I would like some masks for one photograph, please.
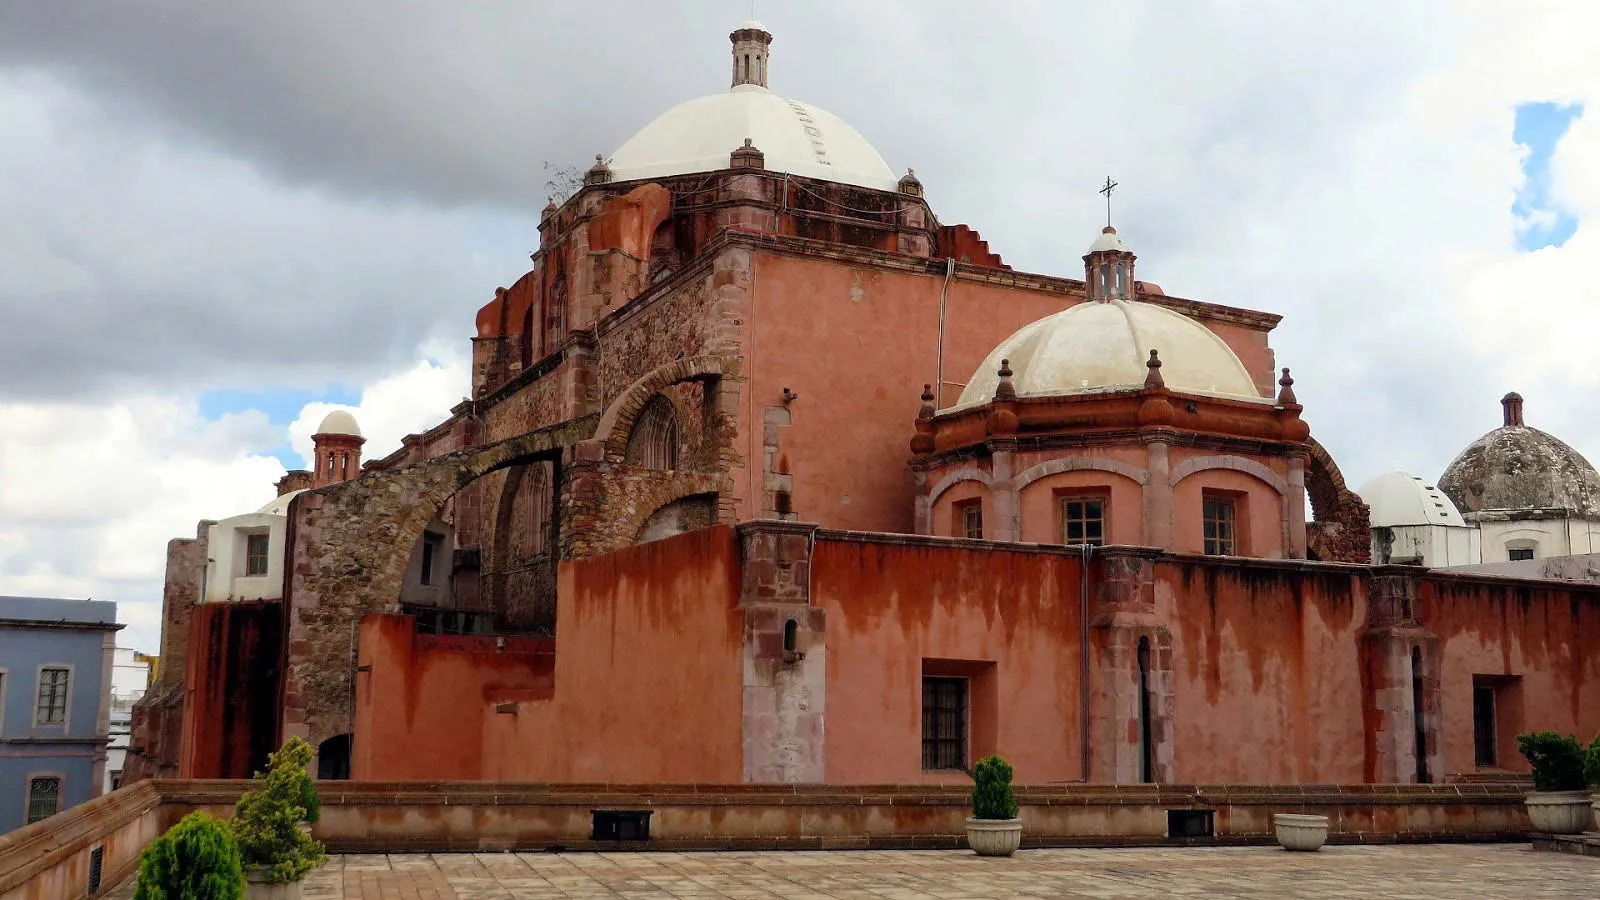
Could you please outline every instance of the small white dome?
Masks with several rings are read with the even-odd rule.
[[[344,410],[334,410],[324,417],[314,434],[326,434],[349,435],[358,437],[362,434],[356,420],[352,414]]]
[[[257,511],[257,514],[286,515],[288,507],[295,496],[304,493],[306,489],[300,489],[276,497]]]
[[[1122,240],[1113,227],[1108,225],[1086,251],[1086,255],[1102,251],[1131,252],[1129,246]]]
[[[735,30],[757,30],[767,32],[768,30],[761,22],[752,19],[741,22]]]
[[[1393,471],[1376,477],[1362,486],[1358,494],[1370,507],[1370,524],[1375,527],[1390,527],[1424,525],[1466,526],[1465,522],[1456,506],[1435,484],[1401,471]]]
[[[756,84],[742,84],[725,92],[702,97],[675,106],[647,125],[621,146],[609,160],[615,182],[728,169],[730,153],[749,138],[764,155],[764,166],[769,170],[888,191],[897,190],[898,178],[873,146],[846,122],[821,109],[786,99]]]
[[[1016,393],[1023,397],[1142,388],[1146,377],[1149,350],[1156,349],[1163,364],[1161,371],[1166,386],[1174,391],[1207,394],[1271,403],[1260,395],[1246,369],[1222,339],[1192,318],[1153,304],[1129,301],[1090,302],[1083,302],[1023,327],[998,345],[980,365],[961,394],[956,407],[987,403],[996,391],[1001,360],[1010,359]]]

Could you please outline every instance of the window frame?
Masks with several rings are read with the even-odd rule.
[[[1241,517],[1239,513],[1240,496],[1230,493],[1203,491],[1202,496],[1201,524],[1202,554],[1210,556],[1243,556],[1241,550],[1240,529]],[[1229,532],[1225,549],[1221,549],[1223,538],[1213,536],[1213,523],[1223,523],[1225,519],[1213,517],[1211,511],[1214,505],[1226,508],[1228,513],[1225,521]],[[1214,543],[1218,549],[1213,549]]]
[[[68,663],[41,663],[36,669],[32,724],[36,728],[60,728],[67,732],[70,728],[72,709],[72,692],[75,679],[75,665]],[[43,675],[47,670],[52,671],[60,670],[66,672],[61,722],[48,722],[40,720],[42,690],[44,686]]]
[[[1109,490],[1097,489],[1057,492],[1057,502],[1058,534],[1061,544],[1071,546],[1086,544],[1102,547],[1109,543],[1109,518],[1110,495]],[[1074,542],[1069,539],[1068,531],[1072,520],[1068,513],[1068,505],[1074,503],[1100,503],[1098,519],[1100,534],[1097,542],[1087,538]],[[1085,516],[1082,521],[1086,532],[1088,522],[1096,521]]]
[[[979,540],[984,539],[984,524],[983,505],[981,497],[974,497],[952,502],[953,536],[961,538]],[[974,536],[971,532],[971,524],[968,516],[975,510],[977,514],[978,535]]]
[[[269,530],[258,529],[244,532],[243,573],[242,577],[263,577],[268,575],[270,567],[271,535]],[[264,545],[260,557],[261,571],[253,571],[251,562],[256,558],[252,551],[252,545],[259,537]]]
[[[1537,559],[1537,547],[1532,545],[1524,546],[1515,546],[1508,544],[1506,548],[1508,561],[1529,561]]]
[[[64,773],[52,771],[30,772],[24,779],[26,788],[23,792],[23,815],[24,827],[59,814],[63,811],[62,802],[66,792],[66,777]],[[53,780],[56,784],[55,808],[49,815],[33,818],[34,803],[33,790],[35,782]]]
[[[921,695],[919,699],[920,743],[922,772],[970,772],[972,747],[972,692],[971,677],[965,676],[924,674],[919,684]],[[933,724],[934,736],[929,736],[930,720],[929,691],[930,683],[941,683],[960,686],[960,703],[959,708],[960,734],[957,738],[939,737],[937,723]],[[952,766],[939,766],[940,746],[957,740],[957,763]],[[936,703],[931,709],[935,712],[944,710]],[[930,741],[934,747],[930,755]],[[937,702],[937,691],[934,696]]]

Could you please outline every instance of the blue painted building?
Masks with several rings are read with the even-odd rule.
[[[0,596],[0,834],[98,796],[103,791],[115,632],[119,630],[114,602]]]

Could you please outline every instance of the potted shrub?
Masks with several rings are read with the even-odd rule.
[[[1593,817],[1590,795],[1586,789],[1584,747],[1576,738],[1547,731],[1517,735],[1519,750],[1530,764],[1535,790],[1526,796],[1525,802],[1534,831],[1553,834],[1576,834],[1584,831]]]
[[[246,887],[238,847],[227,824],[202,812],[195,812],[186,816],[143,850],[140,860],[135,900],[240,900]]]
[[[249,900],[297,900],[301,895],[301,879],[321,862],[325,855],[322,845],[311,837],[308,826],[319,817],[320,799],[307,770],[313,755],[310,745],[300,738],[292,738],[277,752],[270,755],[267,772],[254,775],[259,787],[240,797],[232,824],[249,886]]]
[[[1022,827],[1018,812],[1018,807],[1011,784],[1013,768],[999,756],[989,756],[979,760],[973,771],[975,783],[972,795],[973,816],[966,820],[966,831],[969,846],[980,856],[1011,856],[1020,846]]]

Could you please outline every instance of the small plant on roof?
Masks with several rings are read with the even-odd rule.
[[[311,746],[301,738],[292,738],[278,751],[270,755],[268,770],[254,776],[260,787],[245,794],[237,804],[233,827],[245,866],[262,870],[265,881],[283,882],[300,880],[326,856],[323,848],[302,825],[317,821],[321,801],[307,770],[313,755]]]
[[[991,755],[980,759],[974,767],[973,772],[975,783],[972,794],[973,818],[989,820],[1008,820],[1017,818],[1018,806],[1011,784],[1013,768],[1000,757]]]
[[[140,859],[135,900],[239,900],[246,888],[239,849],[227,824],[202,812],[194,812],[186,816],[154,841],[143,852]]]
[[[1586,788],[1584,747],[1575,737],[1548,731],[1519,734],[1516,738],[1521,753],[1529,762],[1536,791],[1547,792],[1580,791]]]

